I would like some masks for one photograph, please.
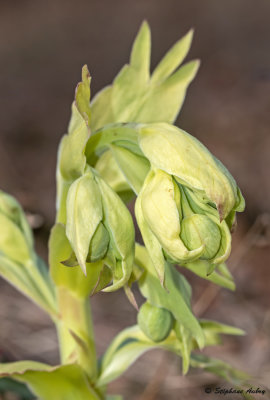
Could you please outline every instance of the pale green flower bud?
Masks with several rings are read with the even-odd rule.
[[[190,250],[197,248],[204,243],[205,248],[200,258],[204,259],[210,259],[214,257],[218,250],[220,246],[221,239],[221,235],[219,229],[215,223],[211,219],[206,216],[202,215],[194,214],[194,215],[184,218],[181,224],[182,231],[181,232],[181,238],[186,247]]]
[[[225,219],[232,210],[237,211],[243,211],[244,206],[244,202],[240,192],[233,178],[225,167],[208,151],[206,147],[195,138],[184,131],[174,126],[164,123],[156,123],[142,126],[139,131],[139,144],[144,154],[150,162],[153,168],[158,168],[174,176],[179,183],[201,193],[210,202],[214,203],[219,213],[220,220]]]
[[[89,169],[87,173],[73,183],[69,190],[67,198],[67,217],[66,234],[73,250],[75,254],[75,264],[71,257],[73,265],[79,264],[86,275],[86,263],[100,261],[101,260],[111,268],[113,277],[113,285],[105,290],[115,290],[124,285],[128,280],[131,274],[134,255],[134,228],[131,216],[126,207],[119,197],[103,179],[99,177],[93,169]],[[71,261],[67,260],[64,264],[71,265]]]
[[[197,247],[199,243],[204,243],[205,248],[199,259],[204,259],[209,261],[209,263],[215,265],[225,261],[229,256],[231,249],[231,237],[226,220],[220,221],[217,209],[197,193],[182,185],[178,184],[181,192],[181,207],[183,212],[181,226],[181,237],[186,246],[191,250]],[[211,271],[211,266],[208,270]]]
[[[213,270],[216,265],[226,260],[230,254],[231,246],[231,239],[229,229],[225,220],[220,221],[218,212],[214,205],[209,203],[205,197],[199,192],[197,192],[178,183],[172,176],[161,170],[152,170],[146,179],[136,203],[136,217],[145,243],[159,276],[162,282],[164,278],[164,266],[165,258],[169,261],[184,265],[188,263],[200,259],[209,261],[209,274]]]
[[[197,259],[204,252],[204,243],[199,243],[197,247],[190,250],[187,248],[181,239],[181,219],[182,219],[180,203],[180,191],[177,185],[171,176],[160,170],[151,171],[146,179],[142,190],[140,194],[142,214],[144,219],[151,231],[158,240],[166,254],[172,259],[179,263],[183,263]],[[144,238],[144,231],[142,228],[142,234]]]
[[[137,316],[138,324],[145,335],[150,339],[155,342],[160,342],[166,339],[170,333],[173,323],[173,317],[170,311],[164,308],[153,306],[149,302],[145,302],[141,307]]]

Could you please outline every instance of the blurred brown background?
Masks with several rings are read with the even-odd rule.
[[[191,27],[195,27],[195,37],[189,58],[200,58],[202,63],[198,76],[190,88],[177,124],[200,139],[230,170],[239,184],[247,201],[247,211],[239,217],[238,231],[234,236],[233,253],[229,264],[234,270],[238,290],[235,294],[224,290],[211,297],[212,287],[192,275],[187,276],[194,286],[194,302],[204,293],[203,297],[196,307],[205,316],[239,326],[247,331],[245,338],[224,338],[225,345],[208,351],[257,376],[257,383],[266,384],[270,381],[269,342],[270,325],[269,298],[270,272],[269,235],[270,97],[270,0],[136,0],[56,0],[52,1],[28,0],[0,1],[0,188],[16,196],[27,211],[42,217],[33,219],[40,226],[36,229],[37,247],[41,255],[46,258],[46,241],[54,219],[55,171],[57,145],[68,124],[75,86],[79,80],[82,65],[87,62],[92,76],[92,95],[110,82],[128,58],[132,42],[143,19],[147,19],[151,25],[153,42],[152,59],[153,67],[169,47]],[[15,360],[25,357],[50,362],[57,362],[56,339],[52,326],[43,313],[0,280],[0,348],[2,360]],[[113,393],[121,392],[130,400],[210,398],[204,392],[202,386],[216,381],[210,375],[199,373],[187,378],[180,377],[180,360],[158,352],[152,352],[139,360],[126,375],[111,386]],[[127,325],[135,323],[136,313],[121,293],[97,295],[93,300],[94,315],[99,353],[104,350],[114,334]]]

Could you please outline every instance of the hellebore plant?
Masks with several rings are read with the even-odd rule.
[[[15,199],[4,192],[0,192],[0,274],[49,314],[55,324],[58,333],[61,365],[53,366],[31,361],[0,364],[0,375],[26,383],[37,397],[44,400],[95,399],[120,399],[122,396],[107,396],[106,385],[121,375],[145,351],[156,348],[170,351],[182,357],[182,373],[186,374],[190,366],[203,368],[239,386],[246,375],[221,361],[204,356],[199,349],[220,343],[220,334],[242,335],[244,331],[217,322],[197,319],[191,310],[191,286],[174,264],[178,264],[205,279],[231,290],[235,287],[232,277],[225,263],[231,250],[231,231],[235,223],[237,211],[244,211],[244,201],[236,182],[225,167],[194,137],[173,125],[181,107],[188,87],[195,76],[199,66],[197,59],[179,67],[189,50],[192,39],[191,31],[172,47],[150,75],[150,29],[144,22],[134,42],[129,64],[123,67],[111,85],[105,88],[90,101],[90,76],[86,65],[82,70],[82,80],[77,86],[67,135],[62,138],[58,152],[57,175],[57,216],[49,240],[49,269],[35,252],[32,233],[22,209]],[[123,288],[130,302],[137,307],[132,287],[136,283],[145,301],[138,313],[138,324],[128,328],[117,335],[101,358],[97,361],[89,298],[99,291],[110,292]],[[126,204],[136,195],[135,215],[145,246],[135,243],[134,223]]]

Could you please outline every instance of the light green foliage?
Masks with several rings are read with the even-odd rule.
[[[13,285],[23,293],[52,315],[56,314],[56,307],[53,287],[46,267],[42,261],[34,251],[32,233],[23,211],[19,204],[12,196],[0,191],[0,224],[1,228],[0,241],[0,274]]]
[[[190,360],[191,352],[194,346],[194,341],[192,340],[192,336],[189,330],[185,328],[183,324],[178,321],[176,321],[174,329],[175,329],[175,331],[176,337],[179,342],[180,350],[181,348],[182,364],[182,370],[184,375],[188,372],[190,364]],[[205,331],[204,334],[205,336]]]
[[[99,396],[91,386],[83,371],[78,365],[53,366],[32,361],[21,361],[23,362],[8,363],[0,365],[0,376],[10,376],[20,381],[28,384],[33,392],[42,400],[72,400],[76,399],[95,400],[100,400]]]
[[[202,278],[210,281],[225,288],[232,290],[235,290],[235,284],[232,276],[227,268],[226,264],[222,263],[216,266],[215,270],[209,274],[209,262],[205,260],[198,260],[185,264],[184,267],[188,269]]]
[[[58,213],[57,220],[62,223],[66,223],[66,199],[68,190],[73,181],[81,176],[84,172],[86,165],[86,158],[84,154],[85,147],[90,134],[89,126],[90,124],[90,116],[91,114],[89,105],[90,97],[90,75],[86,65],[82,70],[82,82],[79,83],[76,89],[75,95],[75,99],[72,105],[72,114],[68,130],[68,134],[64,135],[59,146],[58,155],[57,170],[56,174],[57,178],[57,199],[56,201]]]
[[[143,354],[147,351],[157,348],[166,350],[174,353],[182,357],[183,373],[187,373],[190,364],[196,367],[199,359],[204,363],[203,368],[211,367],[210,359],[193,352],[197,347],[196,342],[192,338],[189,331],[184,328],[178,321],[170,334],[164,341],[157,343],[148,338],[142,331],[138,325],[127,328],[117,335],[109,346],[101,360],[99,374],[97,384],[99,388],[114,380],[121,375]],[[220,343],[220,339],[219,334],[229,334],[240,335],[244,333],[239,329],[222,324],[217,323],[214,321],[201,321],[201,325],[206,338],[206,345],[215,345]],[[234,377],[238,377],[240,383],[241,377],[247,380],[247,375],[216,359],[215,362],[218,366],[218,373],[224,372],[224,378],[229,382],[235,382]],[[209,341],[210,331],[212,336]],[[206,360],[210,360],[208,366]],[[230,374],[226,373],[230,370]],[[213,341],[214,334],[216,335]]]
[[[195,76],[200,63],[196,60],[188,63],[181,68],[177,69],[182,62],[188,52],[191,45],[192,37],[192,31],[188,32],[182,39],[173,46],[161,61],[153,72],[152,76],[150,76],[150,61],[151,43],[150,30],[148,24],[144,21],[135,41],[132,50],[129,64],[124,66],[115,79],[112,85],[105,88],[95,96],[91,105],[92,114],[91,127],[94,131],[109,123],[124,122],[174,122],[178,114],[183,102],[187,88]]]
[[[138,324],[146,336],[155,342],[160,342],[166,339],[171,331],[173,319],[171,314],[167,309],[153,306],[149,302],[145,302],[141,307],[137,316]]]

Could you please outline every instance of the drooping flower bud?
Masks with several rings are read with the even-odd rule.
[[[139,144],[144,154],[148,159],[153,167],[160,169],[175,177],[178,182],[198,192],[217,208],[221,220],[225,219],[233,211],[243,211],[244,207],[244,201],[238,188],[235,181],[226,168],[208,151],[206,147],[195,138],[184,131],[174,126],[164,123],[156,123],[142,126],[139,131]]]
[[[183,265],[199,259],[206,260],[209,262],[209,273],[211,273],[217,264],[224,262],[229,257],[231,246],[231,238],[228,226],[226,220],[220,221],[219,214],[213,203],[209,203],[206,197],[201,195],[201,193],[193,190],[177,182],[175,178],[163,171],[157,169],[150,172],[137,199],[136,206],[136,217],[146,246],[162,282],[164,278],[164,263],[166,258],[169,261]]]
[[[103,260],[105,264],[111,268],[113,277],[113,285],[106,289],[108,291],[117,289],[125,284],[131,275],[134,255],[134,228],[131,216],[126,207],[119,197],[102,178],[99,177],[94,170],[89,169],[88,172],[74,182],[70,187],[67,198],[67,218],[66,233],[72,248],[75,254],[77,262],[86,274],[86,263]]]

